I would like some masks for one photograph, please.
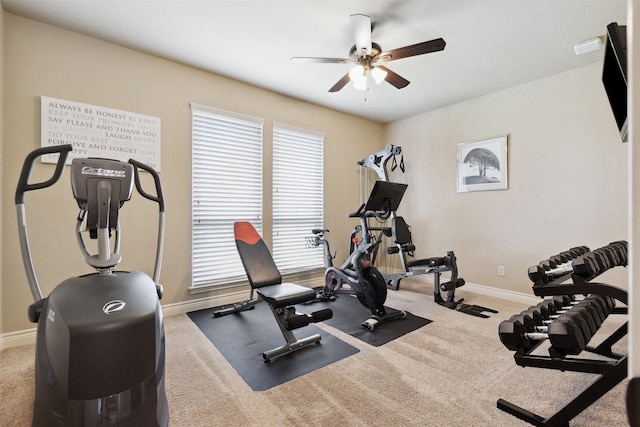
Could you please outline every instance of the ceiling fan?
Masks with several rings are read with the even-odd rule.
[[[379,44],[372,42],[372,26],[370,17],[363,14],[352,14],[350,19],[355,41],[349,52],[349,58],[299,57],[290,58],[293,62],[320,63],[353,63],[357,65],[340,79],[335,85],[330,88],[328,92],[336,92],[341,90],[349,81],[353,81],[356,89],[367,90],[367,76],[369,75],[378,84],[385,80],[398,89],[406,87],[410,82],[404,78],[381,64],[400,59],[444,50],[446,43],[442,38],[431,40],[387,51],[383,51]]]

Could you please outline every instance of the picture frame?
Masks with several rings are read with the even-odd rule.
[[[505,134],[479,140],[458,143],[457,150],[457,192],[463,192],[502,190],[508,189],[508,162],[507,149],[508,135]]]

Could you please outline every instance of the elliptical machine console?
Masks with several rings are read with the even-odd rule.
[[[47,297],[43,297],[32,262],[27,231],[24,195],[27,191],[43,189],[53,185],[61,178],[71,145],[39,148],[28,155],[24,163],[16,192],[19,237],[23,262],[34,301],[29,307],[28,316],[37,326],[35,375],[36,381],[32,426],[168,426],[169,413],[164,384],[165,346],[163,319],[159,300],[162,296],[162,286],[158,284],[164,239],[164,203],[158,174],[151,168],[132,159],[128,163],[105,159],[73,159],[71,169],[72,189],[80,210],[77,220],[76,237],[86,262],[95,269],[95,273],[67,279],[55,287]],[[114,269],[120,261],[120,227],[118,219],[120,207],[131,198],[134,182],[138,192],[144,197],[159,204],[159,212],[156,260],[153,279],[141,271],[123,272]],[[48,181],[32,184],[28,182],[35,160],[44,154],[59,153],[59,159],[53,176]],[[154,179],[156,196],[146,193],[140,185],[139,168],[149,172]],[[88,231],[89,237],[97,241],[97,254],[90,254],[83,236],[83,225]],[[114,234],[113,251],[111,241]]]

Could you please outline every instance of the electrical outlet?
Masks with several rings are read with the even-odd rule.
[[[500,265],[498,266],[498,270],[497,272],[498,276],[506,276],[505,269],[505,267]]]

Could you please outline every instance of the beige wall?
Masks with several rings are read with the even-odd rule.
[[[270,224],[270,177],[271,123],[278,122],[325,133],[325,189],[327,196],[325,207],[326,226],[337,236],[347,236],[353,224],[345,216],[356,207],[358,196],[358,166],[355,162],[384,147],[382,125],[300,101],[195,69],[7,13],[5,17],[5,99],[4,160],[2,164],[5,185],[2,200],[3,265],[2,274],[2,332],[10,332],[34,327],[26,319],[26,308],[32,302],[19,253],[12,196],[24,156],[40,144],[40,96],[48,96],[160,117],[162,121],[162,159],[161,176],[166,202],[166,241],[161,281],[165,289],[163,304],[182,302],[208,294],[191,295],[188,290],[190,284],[191,122],[190,102],[197,103],[265,119],[265,224]],[[91,272],[82,259],[75,240],[74,231],[77,209],[68,184],[69,177],[67,172],[59,185],[49,190],[27,195],[26,200],[34,262],[45,296],[59,282],[68,277]],[[121,216],[123,232],[121,269],[141,269],[152,274],[155,240],[157,207],[139,196],[123,207]],[[39,165],[33,179],[52,173],[53,165]],[[346,249],[336,242],[339,257],[344,257]],[[265,237],[272,230],[265,226]]]
[[[627,237],[627,166],[628,144],[621,143],[601,82],[601,62],[394,123],[386,127],[388,141],[404,148],[407,173],[402,177],[409,185],[400,211],[412,228],[418,256],[437,256],[452,248],[458,257],[460,273],[468,282],[531,294],[531,284],[526,276],[527,268],[552,255],[575,246],[586,245],[593,249]],[[503,191],[456,193],[456,165],[457,143],[508,133],[509,190]],[[618,268],[601,277],[626,288],[626,269]],[[506,277],[497,277],[497,265],[506,266]]]

